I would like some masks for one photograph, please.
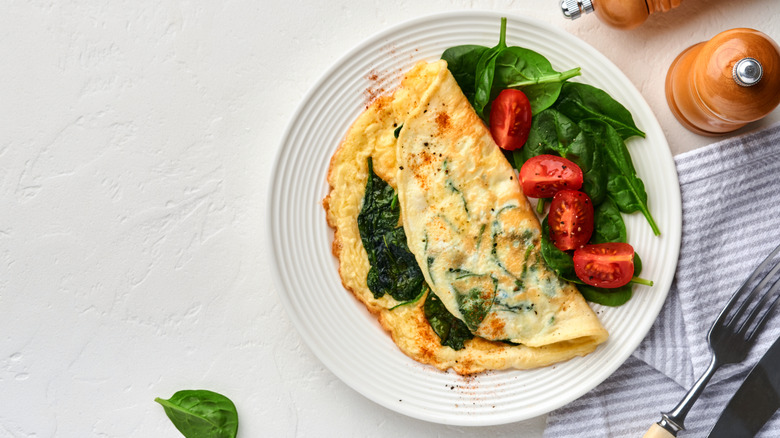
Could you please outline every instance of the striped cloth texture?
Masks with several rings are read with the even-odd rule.
[[[641,437],[654,422],[660,420],[660,411],[671,411],[706,369],[711,359],[707,341],[707,332],[726,302],[761,262],[780,242],[780,123],[763,130],[728,139],[675,157],[682,195],[682,237],[681,250],[674,281],[658,319],[638,348],[614,374],[586,395],[548,415],[544,438],[587,437]],[[683,438],[706,437],[722,411],[750,370],[780,334],[780,305],[772,313],[746,360],[739,364],[722,366],[714,375],[685,420],[686,429],[677,435]],[[776,413],[756,436],[763,438],[780,437],[780,415]]]

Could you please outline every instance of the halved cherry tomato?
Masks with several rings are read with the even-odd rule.
[[[583,183],[583,172],[576,164],[569,160],[558,156],[545,154],[532,157],[523,164],[520,171],[520,178],[524,195],[536,198],[552,198],[557,191],[564,189],[579,190]]]
[[[588,285],[604,288],[615,288],[625,285],[632,279],[634,271],[634,250],[632,246],[626,243],[619,243],[615,242],[587,245],[576,250],[573,255],[574,269],[578,278]]]
[[[548,215],[548,222],[550,229],[550,237],[557,248],[563,251],[576,249],[585,245],[593,234],[594,220],[594,210],[590,198],[583,192],[572,190],[559,190],[553,198]]]
[[[504,150],[514,150],[520,148],[524,145],[528,137],[531,125],[532,112],[529,100],[523,92],[515,89],[504,89],[493,101],[490,114],[490,129],[493,139]]]

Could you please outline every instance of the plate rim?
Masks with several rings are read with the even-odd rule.
[[[669,152],[661,157],[666,163],[665,169],[672,169],[675,200],[671,200],[675,207],[671,220],[675,226],[675,234],[665,233],[664,238],[673,239],[670,243],[674,267],[671,277],[663,292],[664,299],[653,302],[654,307],[646,310],[654,315],[634,330],[628,338],[630,351],[623,360],[610,360],[593,384],[578,391],[571,392],[567,400],[541,404],[535,409],[526,409],[526,415],[502,416],[472,416],[456,411],[451,419],[430,415],[424,415],[419,411],[407,409],[401,404],[392,404],[370,392],[362,390],[349,378],[348,373],[332,366],[331,360],[321,350],[326,347],[317,345],[302,335],[302,321],[290,299],[287,281],[283,278],[277,248],[278,235],[275,231],[274,211],[269,207],[266,213],[266,234],[271,251],[271,272],[277,293],[288,317],[304,343],[327,369],[353,390],[383,407],[416,419],[442,424],[465,426],[490,426],[520,421],[543,415],[561,407],[581,397],[611,376],[633,353],[652,328],[669,294],[680,251],[682,224],[682,209],[680,187],[675,164],[665,136],[654,112],[632,81],[607,57],[585,41],[547,22],[534,18],[508,12],[476,9],[430,13],[399,22],[381,29],[353,46],[336,59],[314,82],[303,96],[292,113],[274,154],[271,178],[267,193],[267,205],[273,205],[278,195],[277,183],[280,170],[280,164],[285,152],[284,146],[289,140],[296,125],[296,121],[322,86],[350,58],[397,32],[423,23],[458,18],[494,18],[507,17],[510,21],[530,23],[576,43],[586,49],[588,56],[598,56],[598,61],[631,86],[627,90],[636,97],[635,103],[642,106],[650,117],[653,128],[659,132],[660,140]]]

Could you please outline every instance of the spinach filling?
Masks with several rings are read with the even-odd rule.
[[[433,292],[429,292],[423,307],[424,313],[434,332],[439,336],[441,344],[457,350],[464,348],[464,342],[474,337],[464,322],[455,317],[449,312],[441,301]]]
[[[408,249],[406,235],[403,227],[399,225],[400,209],[394,189],[375,174],[371,158],[368,159],[369,173],[362,208],[357,220],[362,242],[367,254],[371,267],[367,276],[367,285],[376,299],[388,294],[396,300],[402,302],[411,300],[419,296],[424,284],[424,278],[414,256]]]
[[[400,209],[394,189],[374,173],[372,159],[368,158],[369,174],[361,211],[358,216],[358,229],[371,266],[367,276],[367,285],[376,299],[388,294],[401,303],[393,308],[416,302],[428,291],[427,296],[423,305],[423,311],[435,333],[439,336],[441,345],[458,350],[463,349],[465,341],[474,337],[467,325],[451,314],[428,286],[414,256],[409,249],[403,227],[399,225]]]

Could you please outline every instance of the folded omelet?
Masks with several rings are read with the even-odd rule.
[[[516,173],[492,139],[490,132],[475,112],[447,68],[445,60],[431,63],[420,62],[404,76],[400,87],[391,95],[380,96],[357,119],[331,160],[328,177],[331,189],[324,201],[328,223],[334,230],[333,254],[339,259],[339,271],[343,284],[372,312],[404,353],[418,361],[465,375],[491,369],[540,367],[590,353],[609,336],[594,313],[574,286],[558,278],[545,264],[540,252],[540,224],[518,183]],[[369,157],[375,173],[397,191],[407,243],[431,289],[450,313],[465,323],[475,337],[458,350],[442,345],[423,312],[424,298],[402,306],[388,294],[376,299],[366,283],[370,266],[357,224],[369,171]]]

